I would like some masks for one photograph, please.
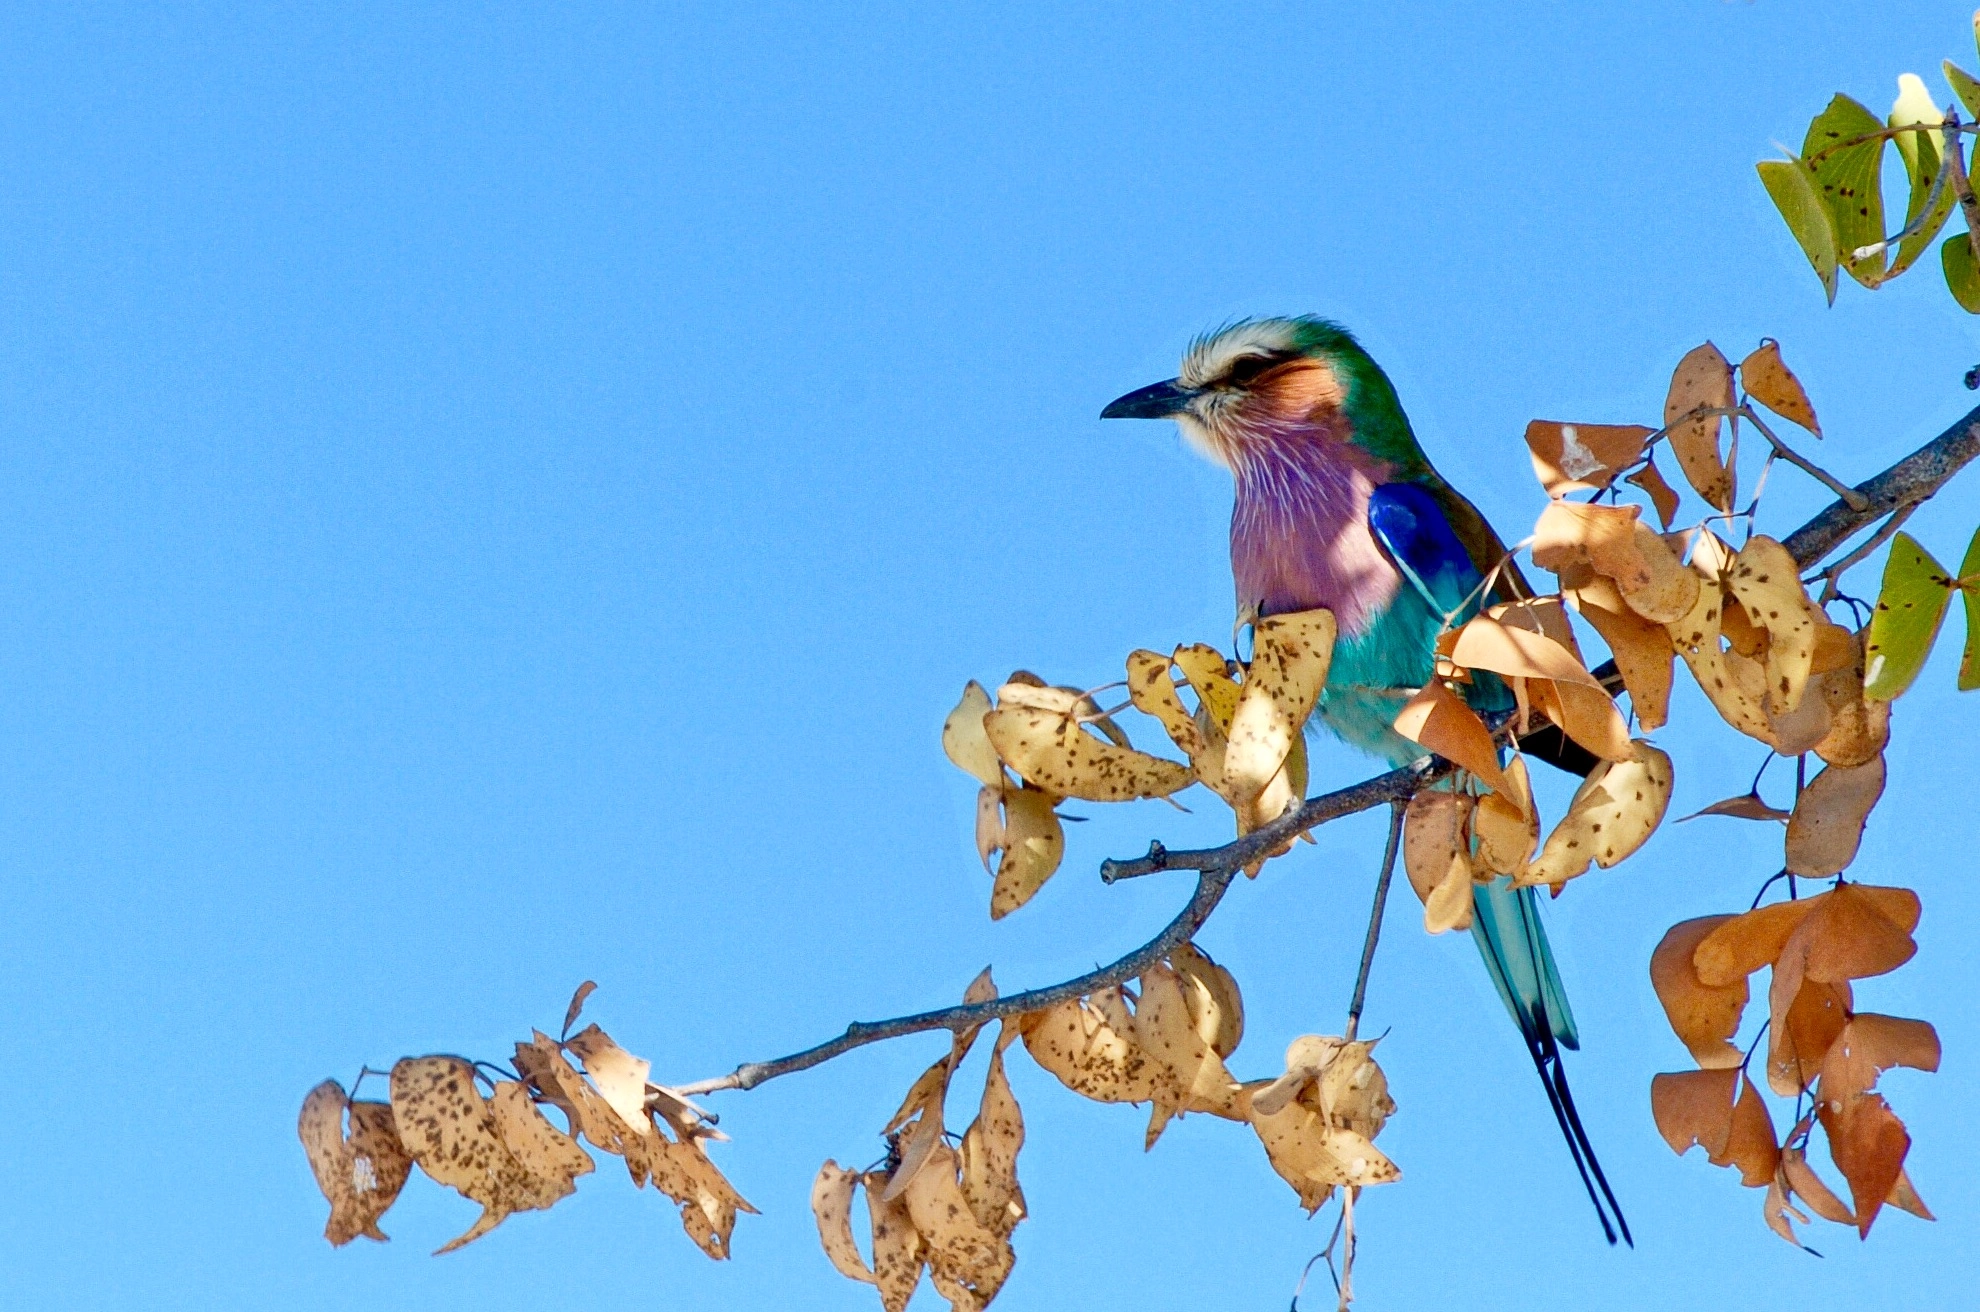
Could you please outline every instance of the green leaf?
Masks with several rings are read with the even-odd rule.
[[[1980,579],[1972,583],[1963,583],[1961,588],[1967,625],[1967,636],[1958,679],[1959,690],[1964,691],[1980,688]],[[1976,530],[1961,565],[1961,580],[1969,580],[1980,574],[1980,530]]]
[[[1894,538],[1867,636],[1865,697],[1888,702],[1902,693],[1913,681],[1930,652],[1951,597],[1953,582],[1936,560],[1911,536],[1900,531]]]
[[[1943,62],[1942,69],[1947,80],[1972,117],[1980,120],[1980,81],[1948,60]]]
[[[1809,126],[1802,152],[1834,230],[1842,268],[1861,284],[1873,288],[1886,278],[1886,259],[1883,251],[1865,260],[1854,260],[1852,251],[1883,241],[1885,234],[1881,183],[1886,124],[1863,105],[1839,93]]]
[[[1980,314],[1980,262],[1976,262],[1968,232],[1961,231],[1948,238],[1941,246],[1942,267],[1950,292],[1961,307],[1971,313]]]
[[[1943,158],[1941,134],[1935,131],[1905,132],[1894,138],[1910,187],[1904,226],[1909,229],[1923,211],[1940,171]],[[1900,242],[1886,278],[1894,278],[1910,267],[1943,227],[1957,198],[1948,178],[1920,229]],[[1888,121],[1892,128],[1912,124],[1940,124],[1944,118],[1921,79],[1912,73],[1899,76],[1899,94]]]
[[[1822,204],[1812,177],[1799,160],[1763,161],[1756,166],[1763,184],[1822,283],[1829,303],[1833,304],[1837,286],[1837,256],[1835,235],[1826,209]]]

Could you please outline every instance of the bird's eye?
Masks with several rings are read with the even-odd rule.
[[[1273,367],[1283,362],[1281,358],[1269,355],[1243,355],[1234,360],[1219,381],[1223,386],[1238,387],[1247,386]]]

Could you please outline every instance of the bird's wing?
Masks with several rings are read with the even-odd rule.
[[[1387,555],[1435,611],[1460,622],[1476,609],[1478,583],[1484,575],[1477,563],[1478,556],[1464,541],[1435,490],[1415,483],[1394,483],[1375,488],[1370,497],[1367,514],[1370,530]],[[1478,514],[1458,498],[1474,518]]]
[[[1533,592],[1515,563],[1507,559],[1507,548],[1479,510],[1452,487],[1439,478],[1427,488],[1450,525],[1458,541],[1462,543],[1479,576],[1484,577],[1503,561],[1493,592],[1494,601],[1508,601],[1532,596]]]

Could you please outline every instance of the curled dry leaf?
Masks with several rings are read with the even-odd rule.
[[[299,1117],[298,1131],[319,1187],[332,1206],[324,1237],[334,1246],[342,1246],[360,1235],[381,1242],[389,1239],[375,1224],[396,1199],[410,1173],[411,1159],[400,1142],[389,1104],[347,1100],[345,1092],[335,1080],[327,1080],[310,1090]],[[344,1126],[347,1109],[350,1126],[348,1138]]]
[[[1152,1147],[1166,1122],[1174,1115],[1192,1111],[1208,1112],[1231,1120],[1245,1119],[1239,1103],[1239,1083],[1233,1078],[1217,1052],[1198,1030],[1189,990],[1173,968],[1159,962],[1140,976],[1140,993],[1133,1017],[1136,1047],[1168,1072],[1174,1088],[1157,1087],[1145,1146]]]
[[[1470,853],[1471,813],[1476,801],[1468,796],[1434,788],[1413,795],[1404,814],[1403,853],[1405,871],[1411,885],[1425,905],[1425,928],[1431,933],[1468,926],[1474,870]]]
[[[1474,711],[1441,682],[1434,679],[1416,693],[1397,716],[1392,726],[1399,735],[1471,772],[1495,792],[1508,788],[1490,732]]]
[[[1865,663],[1864,634],[1851,634],[1848,663],[1815,679],[1815,686],[1829,713],[1829,728],[1812,749],[1827,765],[1859,766],[1882,752],[1889,739],[1890,702],[1866,698],[1864,684]]]
[[[1515,874],[1532,858],[1539,840],[1540,819],[1532,799],[1525,761],[1516,757],[1504,768],[1509,787],[1506,793],[1492,793],[1479,798],[1472,816],[1472,830],[1475,841],[1474,862],[1477,871],[1498,874]]]
[[[1195,781],[1190,767],[1105,742],[1083,731],[1073,716],[1037,707],[1001,705],[984,717],[986,733],[1002,759],[1028,783],[1057,794],[1097,802],[1114,802],[1169,795]]]
[[[1651,957],[1650,974],[1653,987],[1676,1035],[1703,1069],[1726,1069],[1741,1065],[1743,1052],[1732,1042],[1749,996],[1749,982],[1744,974],[1728,984],[1709,985],[1700,978],[1693,958],[1699,943],[1711,932],[1734,917],[1717,914],[1682,922],[1668,930]]]
[[[1006,782],[998,756],[983,728],[983,717],[991,711],[992,705],[988,694],[980,684],[973,680],[968,682],[957,705],[946,718],[941,733],[944,752],[955,765],[977,779],[987,788],[1002,790]]]
[[[592,1159],[573,1138],[555,1129],[537,1109],[522,1083],[500,1080],[494,1084],[490,1105],[498,1137],[524,1171],[544,1185],[545,1191],[561,1198],[575,1191],[575,1178],[596,1169]]]
[[[1825,1090],[1816,1108],[1829,1143],[1832,1158],[1849,1186],[1859,1234],[1866,1237],[1880,1208],[1895,1189],[1911,1142],[1906,1128],[1881,1095],[1871,1093],[1839,1098],[1830,1098]]]
[[[1776,718],[1790,713],[1799,706],[1813,668],[1817,636],[1828,624],[1807,596],[1798,577],[1798,567],[1791,554],[1775,539],[1756,534],[1737,554],[1725,582],[1747,619],[1767,633],[1765,656],[1767,711]]]
[[[490,1106],[475,1087],[473,1066],[458,1057],[431,1056],[403,1059],[394,1065],[390,1079],[394,1117],[407,1151],[427,1175],[483,1205],[483,1213],[469,1230],[436,1251],[450,1252],[487,1233],[513,1212],[548,1207],[569,1192],[568,1184],[560,1191],[555,1180],[540,1179],[526,1170],[503,1144]]]
[[[710,1257],[719,1261],[729,1257],[729,1245],[738,1212],[758,1212],[734,1188],[708,1158],[702,1145],[710,1133],[676,1121],[670,1122],[678,1138],[671,1140],[656,1130],[645,1150],[651,1155],[650,1176],[654,1187],[680,1206],[680,1216],[685,1232]]]
[[[1014,1265],[1014,1253],[1008,1240],[982,1224],[968,1205],[958,1178],[959,1163],[953,1150],[942,1144],[937,1147],[927,1167],[916,1174],[902,1197],[911,1223],[920,1236],[931,1280],[956,1310],[983,1308],[994,1298]]]
[[[1640,511],[1636,506],[1600,506],[1586,503],[1551,501],[1536,522],[1531,553],[1536,565],[1560,575],[1579,565],[1614,580],[1625,595],[1651,585],[1651,568],[1642,558],[1635,531]]]
[[[1243,796],[1256,796],[1280,773],[1318,699],[1330,665],[1336,631],[1333,613],[1323,609],[1263,618],[1254,625],[1254,654],[1232,716],[1223,771],[1230,787]]]
[[[1134,1042],[1133,1021],[1118,988],[1110,988],[1027,1015],[1020,1034],[1031,1058],[1075,1093],[1102,1102],[1141,1102],[1153,1099],[1159,1088],[1168,1091],[1174,1088],[1173,1078],[1150,1062]]]
[[[1028,1213],[1016,1172],[1017,1157],[1025,1139],[1022,1113],[1006,1079],[1003,1052],[1015,1031],[1004,1031],[993,1049],[977,1116],[963,1136],[959,1152],[961,1188],[973,1215],[984,1228],[1005,1239]]]
[[[1528,424],[1525,435],[1536,476],[1550,497],[1561,497],[1575,491],[1599,491],[1608,486],[1619,471],[1637,462],[1653,430],[1639,425],[1587,425],[1535,420]]]
[[[1292,1042],[1286,1054],[1287,1073],[1274,1081],[1246,1086],[1249,1120],[1265,1148],[1271,1165],[1295,1190],[1302,1204],[1311,1212],[1323,1204],[1337,1185],[1360,1186],[1391,1182],[1401,1176],[1393,1162],[1371,1143],[1395,1109],[1384,1075],[1371,1056],[1375,1041],[1348,1042],[1333,1036],[1306,1035]]]
[[[1170,672],[1171,658],[1148,650],[1136,650],[1127,658],[1127,682],[1131,701],[1137,709],[1158,720],[1177,747],[1189,758],[1207,785],[1212,776],[1205,771],[1201,758],[1205,755],[1208,745],[1194,718],[1183,705]]]
[[[863,1176],[871,1225],[874,1281],[880,1293],[884,1312],[903,1312],[920,1278],[925,1265],[926,1246],[913,1222],[904,1199],[888,1197],[889,1175],[883,1171],[870,1171]]]
[[[999,829],[1001,855],[998,860],[992,891],[990,914],[995,921],[1024,905],[1054,874],[1064,855],[1063,825],[1055,811],[1058,797],[1028,785],[1021,788],[1008,788],[1002,793],[1003,817]]]
[[[594,981],[586,980],[581,983],[574,992],[567,1009],[562,1028],[561,1033],[567,1035],[580,1014],[587,999],[596,990],[597,985]]]
[[[1731,364],[1709,341],[1686,354],[1674,372],[1664,409],[1669,443],[1688,482],[1708,504],[1721,511],[1730,511],[1733,492],[1732,479],[1719,450],[1720,416],[1683,418],[1698,408],[1729,409],[1733,403],[1733,380]]]
[[[1027,671],[1018,671],[998,690],[997,699],[1000,706],[1041,710],[1073,718],[1092,727],[1111,743],[1123,748],[1132,747],[1128,737],[1111,717],[1102,713],[1098,705],[1089,695],[1078,688],[1048,685]]]
[[[1715,802],[1690,815],[1681,818],[1678,823],[1706,816],[1723,816],[1749,820],[1782,822],[1789,819],[1790,813],[1771,806],[1755,792]]]
[[[1724,595],[1716,581],[1708,581],[1699,591],[1689,613],[1666,626],[1671,641],[1702,690],[1728,724],[1746,735],[1771,746],[1777,741],[1773,724],[1765,708],[1766,687],[1764,667],[1722,647],[1722,615]],[[1718,541],[1709,534],[1703,534],[1699,557],[1709,556],[1702,544]],[[1715,572],[1707,578],[1717,580]]]
[[[1704,1147],[1712,1165],[1738,1167],[1743,1185],[1760,1188],[1773,1182],[1779,1163],[1779,1148],[1763,1096],[1736,1067],[1657,1075],[1652,1080],[1652,1109],[1660,1133],[1675,1153],[1682,1155],[1693,1145]]]
[[[1806,1161],[1804,1150],[1797,1148],[1785,1148],[1782,1153],[1781,1174],[1784,1189],[1808,1204],[1810,1210],[1823,1219],[1842,1224],[1855,1225],[1855,1216]],[[1806,1121],[1796,1127],[1797,1133],[1806,1128]]]
[[[812,1187],[811,1204],[824,1251],[835,1268],[849,1279],[874,1284],[874,1275],[860,1254],[851,1230],[851,1210],[853,1195],[860,1179],[859,1173],[840,1167],[829,1158],[821,1167]]]
[[[651,1128],[645,1111],[650,1062],[632,1055],[620,1047],[594,1023],[565,1042],[566,1049],[576,1055],[599,1094],[625,1125],[642,1134],[650,1133]]]
[[[1605,689],[1578,682],[1526,680],[1526,688],[1531,702],[1572,740],[1606,762],[1625,761],[1631,757],[1630,737],[1626,721]]]
[[[1792,939],[1810,916],[1820,912],[1825,919],[1797,947],[1795,971],[1803,972],[1808,949],[1819,944],[1821,951],[1807,977],[1832,982],[1885,972],[1910,959],[1910,934],[1919,921],[1920,906],[1917,896],[1908,889],[1848,884],[1814,897],[1767,905],[1733,917],[1706,935],[1693,954],[1700,980],[1709,985],[1725,985],[1783,958]]]
[[[1567,814],[1549,835],[1538,856],[1515,877],[1515,885],[1560,884],[1585,872],[1591,860],[1606,870],[1636,852],[1661,822],[1671,797],[1672,773],[1669,755],[1644,740],[1635,741],[1629,761],[1605,762],[1592,771],[1575,793]]]
[[[1567,593],[1579,614],[1595,629],[1609,647],[1630,697],[1638,722],[1645,731],[1654,731],[1667,721],[1674,655],[1671,638],[1663,625],[1644,618],[1624,601],[1612,578],[1593,574],[1585,584]]]
[[[1171,952],[1169,959],[1184,989],[1192,1020],[1199,1034],[1221,1058],[1228,1059],[1240,1043],[1243,1034],[1244,1014],[1240,991],[1233,975],[1192,943],[1184,943]]]
[[[1786,838],[1786,867],[1797,875],[1824,877],[1838,874],[1854,860],[1869,813],[1884,790],[1886,779],[1884,759],[1881,754],[1856,767],[1827,766],[1802,790],[1788,824]]]
[[[1663,527],[1668,531],[1680,508],[1680,497],[1663,476],[1653,460],[1646,460],[1642,467],[1626,476],[1625,481],[1640,488],[1649,496]]]
[[[1766,1073],[1769,1087],[1780,1096],[1795,1097],[1813,1083],[1832,1044],[1839,1035],[1853,1004],[1852,992],[1846,980],[1830,983],[1803,979],[1780,1024],[1769,1027]]]
[[[1739,364],[1739,377],[1747,395],[1777,414],[1821,437],[1821,431],[1814,410],[1800,382],[1782,361],[1777,343],[1769,338]]]

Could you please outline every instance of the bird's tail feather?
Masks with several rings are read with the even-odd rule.
[[[1633,1239],[1574,1104],[1561,1057],[1561,1048],[1579,1046],[1574,1023],[1539,916],[1533,888],[1513,889],[1505,878],[1474,890],[1473,934],[1493,981],[1521,1031],[1571,1155],[1609,1244],[1621,1238],[1633,1248]]]

